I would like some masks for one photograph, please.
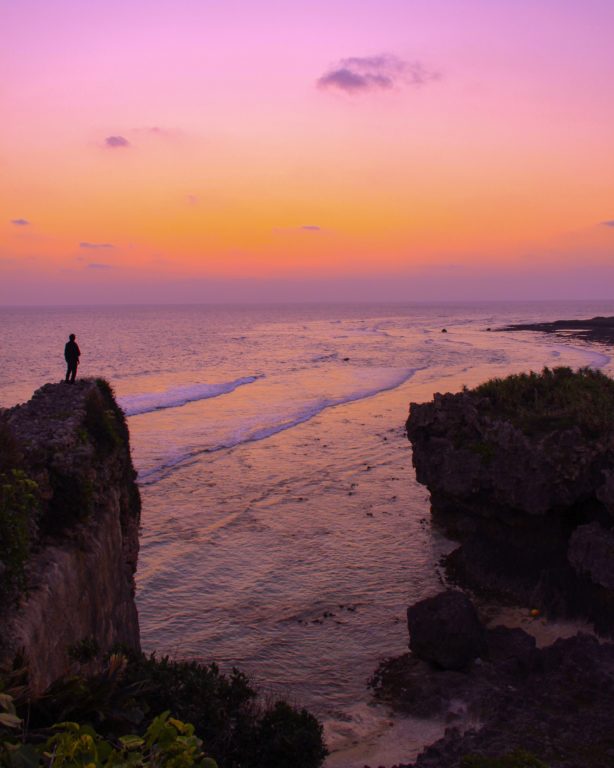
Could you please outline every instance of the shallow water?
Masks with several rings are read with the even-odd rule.
[[[614,304],[371,306],[239,308],[161,307],[70,310],[1,310],[5,363],[0,384],[3,405],[27,398],[36,385],[62,376],[61,352],[66,335],[75,331],[84,354],[80,374],[108,376],[128,414],[133,452],[144,500],[137,597],[144,649],[244,668],[271,694],[281,694],[310,707],[324,720],[334,768],[406,760],[443,731],[444,723],[393,720],[383,708],[371,706],[366,683],[381,658],[406,651],[405,606],[440,589],[438,560],[452,546],[430,527],[428,492],[415,482],[404,426],[409,402],[429,400],[435,391],[455,391],[493,376],[551,365],[593,365],[612,372],[609,350],[530,333],[512,334],[485,330],[505,323],[614,313]],[[48,348],[59,348],[59,361],[48,361]]]

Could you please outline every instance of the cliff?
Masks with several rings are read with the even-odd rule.
[[[120,643],[139,650],[139,625],[134,597],[140,511],[140,499],[130,454],[128,429],[108,383],[101,380],[80,380],[74,385],[48,384],[39,389],[28,403],[0,412],[0,619],[3,629],[0,639],[0,664],[11,664],[16,656],[22,656],[29,669],[30,687],[36,693],[69,670],[75,659],[98,655]]]
[[[614,625],[614,382],[603,374],[585,369],[574,373],[570,369],[562,368],[491,381],[471,391],[435,396],[432,403],[412,404],[407,426],[418,481],[426,485],[431,494],[433,516],[461,545],[447,560],[448,574],[458,583],[502,599],[542,608],[552,614],[585,614],[600,630],[612,632]]]

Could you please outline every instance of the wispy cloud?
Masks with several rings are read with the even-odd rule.
[[[113,267],[114,266],[107,264],[103,263],[99,263],[93,262],[95,263],[88,263],[86,268],[89,269],[97,270],[101,270],[112,269]]]
[[[130,142],[124,137],[120,135],[114,135],[106,137],[105,141],[105,145],[109,148],[115,149],[116,148],[126,148],[130,146]]]
[[[12,219],[11,222],[14,225],[20,227],[24,227],[29,225],[30,223],[29,221],[23,218],[19,218],[15,219]]]
[[[79,243],[79,247],[83,249],[110,249],[114,248],[114,245],[110,243],[101,243],[89,242],[85,241]]]
[[[602,225],[607,227],[614,228],[614,220],[608,220],[602,222]]]
[[[406,61],[392,54],[385,54],[377,56],[361,57],[351,57],[342,59],[332,68],[321,76],[317,81],[318,87],[322,89],[337,89],[351,94],[381,90],[388,90],[396,87],[407,86],[419,87],[440,78],[440,73],[428,69],[419,61]]]
[[[300,227],[301,230],[312,231],[320,231],[321,227],[317,225],[304,225]]]

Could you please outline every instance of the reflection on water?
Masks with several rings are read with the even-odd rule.
[[[6,315],[2,341],[9,353],[0,388],[3,403],[27,398],[34,386],[49,378],[48,350],[69,331],[77,332],[83,355],[82,373],[109,376],[128,410],[132,447],[142,486],[143,513],[137,596],[144,649],[244,668],[268,691],[307,705],[324,720],[334,768],[405,761],[440,734],[445,724],[392,720],[384,709],[371,707],[366,683],[382,657],[403,653],[407,647],[406,605],[441,589],[438,561],[452,545],[431,529],[428,493],[415,482],[404,426],[409,401],[429,400],[435,391],[454,391],[494,375],[558,364],[612,366],[607,352],[531,333],[507,334],[484,330],[509,322],[614,313],[614,305],[488,305],[483,306],[248,308],[133,308],[79,312],[31,310]],[[12,361],[11,347],[32,350],[32,360]]]

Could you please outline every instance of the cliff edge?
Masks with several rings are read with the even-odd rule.
[[[69,670],[75,659],[99,655],[118,643],[140,649],[138,618],[134,598],[139,539],[140,499],[131,458],[127,425],[109,385],[104,380],[82,380],[73,385],[49,383],[36,391],[29,402],[0,412],[0,634],[0,665],[9,665],[18,656],[28,665],[31,690],[40,691]]]
[[[613,633],[614,624],[614,381],[595,370],[561,368],[489,381],[474,390],[435,396],[432,403],[412,404],[407,425],[417,479],[430,489],[433,516],[461,546],[447,558],[447,573],[460,584],[500,599],[542,609],[551,614],[585,615],[601,632]]]

